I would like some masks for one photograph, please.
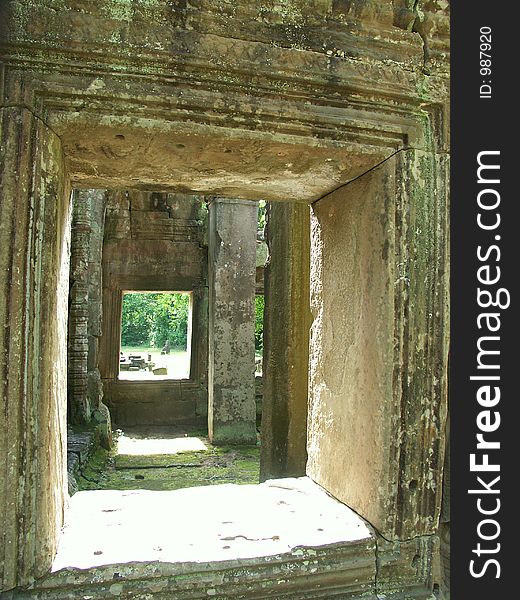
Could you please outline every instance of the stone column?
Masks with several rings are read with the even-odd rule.
[[[98,342],[101,334],[102,290],[102,258],[105,198],[105,190],[76,190],[73,194],[73,207],[71,249],[70,294],[68,350],[68,382],[69,422],[75,424],[89,423],[92,418],[98,423],[103,445],[109,447],[111,442],[109,413],[102,402],[103,390],[98,365]]]
[[[90,241],[88,259],[88,359],[87,364],[88,376],[87,394],[93,411],[98,408],[102,395],[99,390],[100,386],[100,378],[98,366],[99,360],[99,339],[101,335],[102,315],[102,258],[105,212],[105,190],[89,190],[85,192],[89,195],[90,205]]]
[[[0,356],[0,398],[2,421],[0,431],[0,530],[3,543],[0,547],[0,590],[26,585],[50,569],[62,523],[66,492],[66,392],[67,314],[70,226],[69,190],[60,140],[32,111],[20,107],[0,108],[0,343],[3,350]]]
[[[240,444],[256,444],[256,420],[254,372],[255,368],[254,328],[255,310],[254,306],[255,286],[256,254],[257,202],[251,201],[214,198],[209,205],[209,339],[208,426],[210,439],[213,443]]]
[[[91,222],[90,199],[88,190],[73,192],[73,205],[71,247],[69,313],[68,358],[68,391],[69,421],[74,424],[84,424],[90,422],[91,408],[87,393],[88,323],[89,268],[89,250],[91,230]]]
[[[308,378],[310,311],[310,208],[306,205],[276,202],[268,204],[266,235],[269,250],[269,254],[265,269],[265,298],[262,423],[262,435],[260,477],[262,481],[270,478],[305,475]]]
[[[90,241],[88,259],[88,342],[87,375],[87,397],[92,413],[92,418],[97,425],[102,446],[108,449],[112,446],[111,417],[108,408],[103,402],[103,387],[99,367],[99,344],[102,333],[102,260],[105,216],[106,190],[87,190],[90,201]]]
[[[122,295],[117,283],[114,279],[107,256],[111,256],[111,248],[122,240],[131,240],[130,200],[128,192],[118,190],[106,192],[106,214],[104,226],[102,257],[102,330],[98,352],[98,364],[106,400],[110,407],[110,384],[117,379],[119,372],[119,360],[121,325]],[[113,416],[117,421],[117,414]]]

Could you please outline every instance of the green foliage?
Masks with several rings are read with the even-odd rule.
[[[263,331],[264,309],[264,295],[256,295],[255,298],[255,348],[258,352],[263,350]]]
[[[266,201],[262,200],[259,201],[258,214],[258,222],[257,229],[259,230],[263,230],[265,226],[266,222]]]
[[[161,348],[168,340],[172,348],[187,349],[187,335],[189,315],[190,299],[189,294],[173,293],[128,293],[123,296],[121,346],[145,346]]]

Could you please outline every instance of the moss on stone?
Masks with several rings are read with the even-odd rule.
[[[78,488],[79,491],[85,490],[102,489],[108,489],[103,487],[102,487],[108,471],[111,460],[111,453],[99,446],[91,455],[87,463],[84,467],[80,467],[80,474],[77,480]]]
[[[254,446],[239,446],[235,447],[215,446],[204,440],[208,450],[183,452],[172,454],[150,455],[118,455],[116,450],[109,452],[98,448],[83,470],[78,482],[79,490],[128,490],[143,489],[159,491],[173,490],[183,488],[227,483],[252,484],[259,482],[259,448]]]

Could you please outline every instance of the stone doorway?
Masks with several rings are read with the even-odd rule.
[[[311,327],[308,390],[307,477],[368,520],[382,536],[368,541],[360,564],[345,545],[332,555],[316,550],[321,567],[334,562],[336,570],[311,577],[308,554],[297,562],[298,581],[277,577],[295,557],[276,560],[276,574],[254,567],[257,597],[262,597],[262,580],[287,597],[331,595],[379,594],[389,592],[424,598],[433,585],[442,478],[446,405],[447,307],[447,83],[443,9],[426,7],[432,29],[423,27],[420,15],[398,3],[354,7],[318,2],[309,22],[300,10],[281,11],[264,11],[244,4],[238,14],[221,15],[209,1],[199,10],[177,8],[161,0],[146,4],[103,0],[91,8],[75,0],[58,3],[7,2],[2,25],[9,33],[2,42],[2,189],[8,201],[1,204],[2,246],[0,269],[7,294],[0,307],[2,347],[6,349],[2,382],[8,436],[2,436],[2,581],[3,590],[27,586],[48,572],[56,549],[66,501],[66,388],[69,202],[70,188],[154,190],[255,202],[265,198],[313,207],[311,255]],[[347,587],[354,563],[367,567],[365,591]],[[274,419],[271,434],[275,443],[291,430],[291,418]],[[167,570],[154,593],[170,589],[182,574]],[[233,595],[249,593],[244,571],[230,582]],[[33,593],[57,599],[58,577]],[[109,575],[116,593],[126,592],[113,569]],[[190,581],[206,582],[201,571],[193,570]],[[252,433],[247,422],[239,429],[245,437]],[[287,377],[282,386],[291,391],[295,384]],[[121,289],[145,289],[132,283]],[[127,579],[128,590],[140,581]]]
[[[249,389],[250,419],[253,435],[248,439],[222,436],[217,430],[218,443],[257,443],[262,407],[262,374],[256,372],[257,337],[263,346],[264,266],[267,256],[264,232],[265,203],[250,231],[241,232],[239,223],[244,213],[248,224],[256,204],[233,200],[205,200],[184,194],[167,194],[126,191],[79,190],[73,193],[71,300],[71,317],[69,321],[69,389],[77,394],[70,393],[69,422],[83,427],[93,415],[97,421],[101,407],[109,406],[113,428],[123,434],[133,429],[171,425],[173,430],[184,424],[185,435],[206,425],[208,410],[208,394],[202,385],[198,396],[188,397],[186,384],[193,386],[194,382],[149,371],[158,362],[172,357],[158,358],[159,348],[147,348],[161,336],[160,345],[166,341],[164,328],[175,342],[178,332],[172,319],[181,310],[184,318],[182,342],[189,356],[193,329],[195,329],[194,370],[202,382],[206,381],[208,359],[204,352],[212,338],[221,344],[212,352],[217,363],[228,363],[222,374],[238,371],[228,391],[241,395],[243,385]],[[220,327],[227,325],[232,331],[228,341],[208,331],[208,306],[197,304],[196,319],[193,323],[193,292],[175,293],[167,291],[170,283],[197,286],[199,298],[207,294],[208,283],[216,291],[212,294],[224,309],[218,316]],[[251,298],[261,298],[261,314],[257,308],[244,323],[245,336],[236,324],[234,313],[242,309],[238,299],[241,295],[250,305]],[[82,428],[77,434],[69,430],[70,455],[74,468],[85,462],[85,449],[77,451],[87,433]],[[221,265],[208,273],[206,245],[214,239],[229,247],[226,255],[214,260]],[[206,203],[214,213],[226,211],[232,216],[232,226],[214,219],[215,235],[208,231]],[[308,265],[303,278],[308,277],[310,231],[307,218],[300,234],[306,242],[301,264]],[[298,475],[305,473],[305,414],[300,432],[300,462]],[[256,250],[247,262],[240,238],[248,234]],[[80,489],[96,489],[92,477],[79,472],[74,475],[80,483]],[[159,286],[166,291],[127,291],[124,285],[139,284],[152,290]],[[88,381],[93,374],[102,386],[80,388],[86,371]],[[270,287],[269,303],[280,291],[276,287],[289,285],[288,281],[281,280]],[[304,351],[299,377],[306,379],[308,351]],[[128,344],[138,346],[129,350],[140,363],[133,366],[128,359]],[[278,260],[295,271],[289,256],[283,253]],[[306,387],[299,399],[302,410],[306,412]],[[120,350],[130,368],[121,371]],[[250,336],[253,331],[255,338],[254,368]],[[285,323],[277,318],[277,332],[285,330]],[[306,305],[308,282],[300,294]],[[213,257],[224,253],[218,248],[210,248]],[[233,345],[233,354],[225,358],[229,342]],[[89,411],[81,420],[76,417],[87,407]],[[254,395],[249,380],[254,369]],[[227,290],[222,284],[227,279],[233,281]],[[74,352],[78,348],[85,349],[85,353]],[[100,467],[97,454],[94,462]]]
[[[381,455],[382,446],[392,453],[394,400],[392,390],[395,366],[387,359],[394,346],[395,304],[387,302],[391,281],[395,282],[395,262],[388,262],[396,245],[395,213],[383,212],[384,199],[395,198],[395,175],[401,156],[383,164],[355,182],[302,208],[311,219],[310,262],[320,279],[306,279],[311,286],[311,353],[308,392],[303,398],[310,408],[306,447],[309,456],[306,464],[306,474],[347,505],[354,506],[381,534],[391,535],[395,527],[406,527],[406,520],[397,517],[397,497],[385,491],[383,472],[393,486],[398,471],[387,468],[392,463],[389,455]],[[289,469],[305,466],[305,455],[301,454],[304,426],[296,427],[299,418],[297,404],[290,405],[289,399],[303,397],[295,391],[294,382],[307,382],[307,377],[294,372],[294,368],[284,378],[287,402],[281,407],[266,405],[266,414],[271,410],[272,419],[265,422],[264,479],[276,476],[277,469],[285,476],[291,474]],[[273,372],[278,375],[275,348],[281,314],[290,326],[286,335],[305,334],[301,319],[305,306],[301,298],[280,294],[281,289],[302,291],[304,282],[300,274],[300,285],[295,288],[266,285],[267,307],[267,332],[271,331],[273,349],[266,343],[265,374],[269,383],[269,356],[273,356]],[[291,248],[297,248],[297,239],[302,239],[300,230],[294,225],[301,216],[293,213],[279,224],[287,229],[286,235],[273,235],[272,243],[286,242],[290,233],[294,236]],[[353,472],[360,461],[370,459],[372,469],[359,471],[359,478],[345,481],[332,466],[341,451],[341,463]],[[295,274],[288,264],[276,266],[273,258],[266,277],[281,277],[286,283],[294,280]],[[369,385],[363,394],[349,398],[350,384],[363,374],[369,364],[371,370],[369,379],[360,378],[359,386]],[[99,577],[99,558],[97,565],[89,565],[82,589],[86,593],[92,588],[89,578]],[[373,553],[375,533],[362,537],[357,551]],[[59,598],[61,574],[57,573],[44,583]],[[344,358],[342,342],[350,338],[356,360]],[[417,477],[407,474],[406,492],[415,497],[419,485],[409,483]],[[291,480],[274,486],[289,486],[291,493],[299,493],[299,486],[308,484]],[[302,346],[293,344],[286,347],[294,353],[295,364],[302,364],[300,353]],[[113,511],[131,515],[143,509],[118,506]],[[360,276],[359,267],[365,263],[367,271],[379,274],[367,280]],[[321,359],[314,363],[312,340],[319,343]],[[341,301],[348,297],[359,306],[349,311]],[[369,423],[374,430],[359,438],[358,431]],[[299,467],[290,466],[291,453],[299,455]],[[269,297],[281,303],[277,310],[270,311]],[[99,506],[99,516],[113,508],[104,504]],[[139,583],[126,573],[127,587]],[[312,505],[319,488],[313,487],[310,492]],[[419,512],[413,512],[414,527],[418,527]],[[420,527],[428,527],[431,520],[429,513]],[[346,538],[332,542],[350,544],[355,540]],[[367,319],[366,324],[356,320],[361,313]],[[340,284],[345,286],[342,295],[336,293]],[[69,522],[67,531],[75,531],[74,523]],[[419,551],[414,543],[409,551],[415,554]],[[260,568],[259,564],[247,563],[250,569]],[[285,204],[277,204],[272,207],[273,213]],[[427,558],[430,552],[428,545],[422,551]],[[365,397],[364,403],[357,408],[356,401]],[[276,417],[280,407],[285,420]],[[235,557],[241,561],[249,558],[245,555]],[[145,574],[138,570],[136,576],[141,579]],[[259,559],[261,563],[269,557],[268,553]],[[266,396],[275,402],[280,396]],[[60,552],[58,564],[63,564],[63,556]],[[305,254],[297,251],[296,256],[301,259]],[[369,581],[372,576],[370,569],[366,575]],[[375,404],[371,407],[367,404],[368,398]],[[254,294],[254,271],[251,280]],[[281,497],[275,502],[288,502]],[[373,440],[381,436],[375,447]],[[294,546],[287,555],[292,557]],[[335,283],[326,282],[329,276]]]
[[[148,292],[124,291],[122,304],[119,379],[138,380],[159,378],[173,380],[190,379],[190,361],[192,314],[192,294],[188,292]]]
[[[267,385],[279,385],[276,350],[280,351],[280,317],[288,320],[287,336],[305,335],[302,318],[307,313],[312,321],[311,339],[319,339],[329,357],[314,364],[311,353],[309,384],[311,403],[306,448],[310,453],[306,468],[312,480],[319,482],[322,477],[325,489],[335,489],[334,496],[349,504],[348,497],[354,499],[367,515],[375,508],[372,499],[379,492],[384,503],[367,519],[379,532],[392,531],[395,514],[388,506],[389,497],[382,494],[381,454],[373,455],[373,440],[386,435],[384,428],[393,421],[389,415],[393,409],[384,399],[390,393],[393,370],[386,361],[393,340],[395,324],[394,305],[387,302],[394,265],[387,262],[391,246],[395,242],[394,215],[383,212],[382,200],[395,194],[394,175],[398,162],[395,158],[347,186],[314,202],[311,207],[279,203],[269,206],[271,232],[268,223],[267,238],[271,253],[267,268],[267,280],[264,292],[267,298],[266,365]],[[289,462],[305,429],[306,415],[298,416],[298,406],[289,402],[299,396],[300,408],[306,407],[309,396],[295,393],[293,381],[307,380],[307,375],[294,371],[296,365],[307,369],[307,358],[298,355],[303,346],[292,343],[285,349],[295,353],[293,366],[285,376],[285,423],[279,416],[275,395],[267,395],[266,412],[272,415],[265,425],[264,479],[276,476],[273,471],[280,469],[283,476],[291,475],[290,468],[305,469],[306,453],[302,457],[300,444],[299,468]],[[360,456],[373,456],[376,462],[369,473],[375,478],[371,484],[367,472],[359,472],[359,478],[335,488],[342,479],[326,468],[340,448],[352,450],[340,459],[353,472]],[[356,406],[359,395],[349,398],[351,382],[363,374],[364,364],[371,366],[370,376],[361,379],[360,386],[369,385],[363,405]],[[376,427],[360,439],[357,419]],[[355,347],[354,354],[348,359],[342,355],[345,338]],[[295,254],[283,254],[284,261],[276,262],[281,242]],[[384,409],[390,411],[380,422],[367,418]],[[309,277],[311,262],[321,275],[319,282]],[[348,298],[359,305],[347,311],[340,298]],[[219,242],[225,239],[224,223],[215,228]],[[367,281],[360,277],[360,264],[374,277]],[[311,307],[306,303],[305,282],[311,286]],[[301,262],[307,253],[301,250],[306,238],[301,231],[307,231],[308,260]],[[99,558],[97,565],[88,565],[93,577],[103,563]],[[301,484],[289,479],[286,484],[293,492]],[[249,203],[232,201],[232,211],[241,206],[250,207]],[[325,424],[320,421],[332,410],[336,416]],[[351,445],[340,445],[345,435],[351,438]],[[66,536],[63,543],[68,547],[77,544]],[[113,511],[127,513],[127,509],[119,505]],[[59,552],[57,565],[63,564],[63,553]],[[361,494],[355,489],[359,483],[365,488]],[[373,533],[362,544],[372,544]],[[75,531],[75,523],[69,523],[68,531]],[[285,217],[275,221],[277,210]],[[104,503],[101,512],[113,510]],[[373,408],[366,404],[368,399],[375,403]],[[345,290],[338,295],[337,291],[343,284]],[[210,315],[209,346],[212,333]],[[276,445],[280,440],[286,445],[281,448]],[[409,485],[410,492],[415,493],[415,486]],[[336,273],[339,268],[343,274],[341,279]],[[336,284],[326,283],[329,276]],[[360,314],[367,323],[359,323]],[[213,277],[218,277],[218,270],[213,270]],[[84,556],[78,564],[86,565]],[[323,462],[328,451],[331,458]],[[221,261],[231,260],[225,254]],[[226,273],[230,262],[224,262]],[[351,543],[345,539],[334,542]]]

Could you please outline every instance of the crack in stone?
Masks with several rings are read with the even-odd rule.
[[[264,541],[271,540],[275,541],[279,540],[279,536],[273,536],[261,538],[250,538],[241,534],[238,534],[240,535],[225,537],[221,538],[222,541],[233,541],[239,539],[237,538],[241,538],[247,541],[255,542],[258,541]]]
[[[135,465],[119,466],[115,466],[115,471],[136,470],[159,469],[178,468],[184,468],[203,467],[208,465],[201,463],[187,463],[183,464],[176,464],[154,465]],[[212,464],[211,467],[224,467],[227,465],[217,464]]]
[[[28,105],[22,103],[20,104],[4,104],[0,105],[0,110],[12,108],[17,109],[22,109],[27,111],[38,121],[43,125],[58,138],[62,145],[62,140],[59,134],[40,116],[33,111]]]

